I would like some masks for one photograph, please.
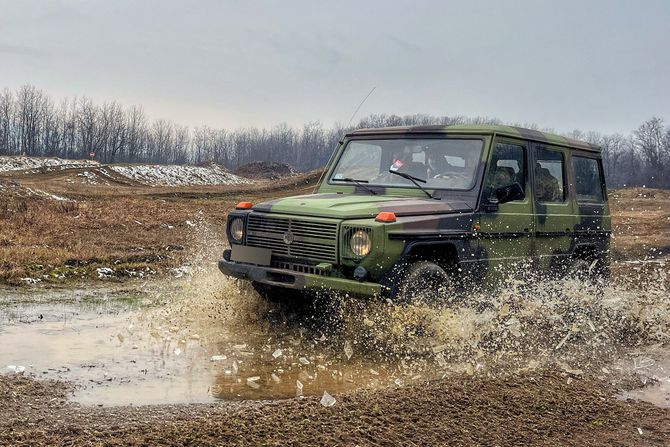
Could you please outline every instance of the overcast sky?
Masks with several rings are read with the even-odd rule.
[[[578,129],[626,133],[653,115],[670,118],[670,0],[432,1],[290,1],[181,1],[163,0],[57,1],[0,0],[0,86],[14,89],[28,82],[56,97],[86,95],[99,102],[116,100],[126,105],[141,104],[151,118],[165,118],[192,126],[206,124],[214,127],[267,126],[283,121],[295,126],[314,119],[330,126],[337,121],[346,123],[360,101],[373,87],[377,88],[356,117],[377,113],[489,116],[512,122],[534,123],[561,131]]]

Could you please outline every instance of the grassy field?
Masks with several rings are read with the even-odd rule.
[[[26,283],[21,278],[33,278],[48,282],[56,282],[99,278],[98,268],[112,268],[115,278],[143,277],[169,274],[171,269],[219,256],[223,249],[226,214],[241,200],[260,201],[287,194],[303,194],[311,191],[319,174],[314,173],[272,182],[257,182],[249,186],[148,187],[139,185],[96,186],[66,183],[68,173],[60,175],[39,175],[15,176],[4,180],[6,187],[0,189],[0,282],[15,284]]]
[[[21,285],[32,281],[28,278],[50,283],[70,282],[79,280],[160,277],[178,273],[182,267],[215,260],[224,248],[225,215],[241,200],[258,202],[276,197],[310,193],[319,177],[317,172],[277,181],[259,181],[249,185],[177,187],[150,187],[124,182],[112,183],[108,185],[93,185],[74,182],[79,170],[72,169],[58,172],[17,173],[0,175],[0,283]],[[634,259],[661,255],[670,251],[670,191],[637,188],[613,191],[610,195],[613,220],[615,227],[613,259]],[[113,269],[113,275],[102,273],[97,269]]]

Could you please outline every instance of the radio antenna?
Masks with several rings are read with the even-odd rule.
[[[348,128],[356,115],[366,101],[372,94],[375,91],[376,87],[375,85],[366,96],[365,96],[352,115],[346,127]],[[314,194],[319,187],[326,173],[326,169],[324,169],[321,174],[317,183],[313,191]],[[330,164],[336,152],[334,149],[326,165],[327,168]],[[338,142],[341,143],[342,141]]]
[[[376,87],[375,85],[366,96],[365,96],[352,115],[347,125],[347,129],[360,109],[366,101],[372,94],[375,91]]]

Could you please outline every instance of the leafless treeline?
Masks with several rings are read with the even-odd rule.
[[[301,128],[294,128],[281,123],[269,129],[245,128],[235,130],[215,129],[205,126],[192,129],[166,120],[150,120],[139,106],[124,107],[115,102],[98,105],[86,98],[65,99],[57,103],[48,95],[28,84],[13,92],[7,89],[0,93],[0,154],[19,154],[68,158],[86,158],[91,150],[96,153],[95,158],[102,162],[199,163],[213,161],[233,168],[252,161],[278,161],[290,163],[300,170],[307,170],[325,165],[339,138],[350,128],[341,124],[326,129],[318,122],[307,123]],[[670,128],[659,118],[652,118],[628,135],[620,134],[605,135],[593,132],[572,131],[568,136],[598,144],[603,148],[605,166],[611,186],[638,185],[670,187]],[[354,127],[379,127],[397,125],[484,123],[503,124],[500,120],[482,117],[411,115],[403,116],[381,114],[363,118]],[[538,128],[534,125],[523,124],[524,127]]]

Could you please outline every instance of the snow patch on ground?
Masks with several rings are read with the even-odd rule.
[[[251,181],[228,172],[223,168],[216,165],[212,165],[207,167],[172,165],[128,165],[122,166],[110,165],[109,168],[115,172],[136,181],[154,186],[177,186],[200,185],[229,185],[251,183]]]
[[[157,165],[127,164],[123,165],[103,164],[93,160],[68,160],[57,158],[50,158],[19,156],[0,156],[0,173],[11,171],[26,171],[32,173],[38,173],[40,169],[48,171],[64,171],[68,169],[85,169],[65,181],[71,183],[77,182],[94,185],[109,185],[109,181],[119,181],[118,176],[122,176],[130,180],[152,186],[226,185],[231,185],[253,183],[248,179],[231,173],[222,166],[213,164],[205,166],[173,165]]]
[[[57,158],[30,157],[26,156],[0,156],[0,172],[20,170],[27,170],[45,168],[49,169],[50,168],[64,169],[94,166],[99,166],[99,162],[92,160],[69,160]]]

